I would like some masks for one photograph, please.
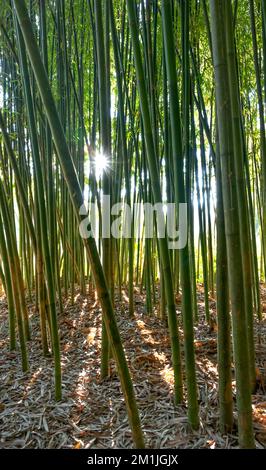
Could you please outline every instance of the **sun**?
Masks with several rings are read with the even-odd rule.
[[[94,157],[94,162],[96,174],[96,177],[98,178],[103,175],[102,174],[108,170],[109,166],[109,161],[107,156],[101,152],[96,152],[95,156]]]

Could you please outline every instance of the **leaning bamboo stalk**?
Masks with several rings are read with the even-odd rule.
[[[13,0],[32,67],[47,116],[52,134],[58,157],[72,202],[78,224],[85,218],[80,215],[80,209],[83,205],[83,198],[76,172],[57,111],[52,94],[47,76],[42,62],[24,0]],[[144,447],[144,443],[136,401],[132,382],[120,336],[110,296],[94,238],[88,238],[84,240],[86,251],[94,276],[95,283],[99,299],[101,303],[104,319],[109,338],[112,344],[113,352],[116,362],[127,407],[129,420],[131,425],[135,444],[139,448]]]

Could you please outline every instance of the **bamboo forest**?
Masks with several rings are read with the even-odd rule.
[[[0,0],[0,449],[266,449],[266,0]]]

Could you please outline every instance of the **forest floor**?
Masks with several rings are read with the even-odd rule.
[[[76,293],[74,305],[68,299],[64,306],[65,315],[59,317],[62,356],[63,388],[63,400],[57,404],[54,400],[53,385],[53,360],[42,357],[38,315],[33,304],[29,304],[32,329],[32,341],[28,343],[30,369],[29,373],[22,373],[19,352],[10,352],[8,345],[7,303],[4,297],[0,298],[0,448],[131,448],[133,444],[127,419],[124,401],[114,363],[112,359],[110,378],[100,381],[100,359],[101,317],[99,305],[94,298]],[[196,433],[189,429],[185,405],[176,407],[173,403],[173,370],[170,364],[170,344],[166,324],[156,317],[144,315],[144,298],[136,291],[136,312],[133,320],[127,316],[127,298],[125,292],[123,302],[116,308],[119,327],[133,379],[146,442],[148,448],[237,448],[237,434],[223,435],[219,432],[219,424],[216,327],[211,331],[204,321],[204,304],[203,295],[199,286],[198,301],[200,322],[195,328],[195,342],[197,377],[199,389],[200,417],[200,428]],[[257,448],[266,448],[266,386],[263,382],[266,366],[266,288],[262,285],[263,320],[261,324],[255,323],[257,369],[258,373],[258,389],[252,400],[256,443]],[[211,312],[215,317],[215,301],[210,299]],[[235,382],[233,382],[235,403]]]

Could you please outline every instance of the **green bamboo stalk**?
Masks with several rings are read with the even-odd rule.
[[[249,370],[249,360],[244,299],[243,294],[244,288],[239,226],[239,218],[236,188],[236,178],[233,157],[233,145],[232,138],[230,97],[228,93],[229,87],[225,24],[225,10],[230,8],[229,2],[211,0],[210,4],[211,10],[211,24],[216,94],[219,140],[221,164],[222,184],[228,262],[229,284],[232,314],[233,333],[234,355],[236,373],[239,441],[240,447],[254,447],[254,441],[252,425],[252,415]]]
[[[18,255],[15,249],[15,242],[10,223],[10,219],[6,205],[5,194],[4,194],[2,181],[0,179],[0,208],[2,216],[3,224],[0,224],[0,237],[1,249],[3,250],[4,242],[3,244],[4,238],[6,239],[8,256],[9,270],[11,274],[11,278],[13,295],[17,320],[20,345],[22,362],[22,369],[25,373],[28,369],[27,340],[27,326],[25,323],[25,313],[23,310],[23,306],[21,303],[21,297],[25,294],[20,292],[21,286],[19,282],[19,262]],[[4,234],[3,225],[5,230],[6,238]]]
[[[10,350],[12,351],[16,349],[16,342],[15,319],[15,310],[13,294],[11,273],[10,272],[10,268],[6,241],[2,224],[2,220],[0,220],[0,248],[1,258],[3,265],[3,273],[1,277],[4,284],[4,288],[7,296],[8,305],[9,323],[9,340]]]
[[[158,163],[155,150],[147,95],[139,40],[136,14],[135,7],[135,2],[131,0],[127,0],[127,10],[132,41],[135,63],[142,116],[150,177],[154,203],[158,203],[162,202],[162,198],[160,186]],[[175,380],[175,402],[179,404],[182,399],[182,380],[179,339],[175,303],[173,281],[168,247],[166,238],[160,238],[158,242],[160,249],[160,255],[165,279],[167,308],[172,351],[172,357]]]
[[[217,136],[216,153],[217,157],[216,174],[217,196],[217,229],[216,284],[217,296],[216,300],[218,327],[218,361],[219,383],[219,398],[220,420],[220,428],[222,432],[231,432],[233,425],[233,408],[232,385],[231,362],[232,362],[231,353],[231,329],[229,309],[228,273],[226,250],[226,239],[225,230],[224,211],[222,191],[221,169],[219,147],[218,134]]]
[[[37,193],[38,215],[40,219],[40,229],[41,233],[42,249],[45,266],[47,286],[47,290],[49,301],[49,310],[51,326],[54,360],[55,394],[57,400],[61,400],[62,396],[61,385],[61,372],[60,349],[57,318],[55,292],[54,275],[51,262],[47,229],[47,223],[45,201],[43,197],[44,191],[44,187],[38,142],[36,123],[34,114],[33,101],[31,93],[24,40],[18,24],[17,25],[17,33],[20,63],[23,79],[24,90],[27,108],[33,157],[34,169],[36,181]]]
[[[162,16],[167,75],[168,79],[171,126],[171,133],[174,162],[175,182],[175,200],[177,204],[186,202],[183,174],[183,163],[180,122],[177,116],[179,116],[179,103],[175,62],[172,59],[175,50],[172,25],[171,2],[168,0],[163,0],[162,5]],[[185,351],[186,373],[188,400],[188,415],[191,426],[196,429],[199,425],[196,377],[195,369],[194,348],[193,317],[192,294],[188,245],[179,252],[181,275],[182,297],[183,322],[185,337]]]
[[[252,392],[256,386],[255,359],[254,343],[253,320],[252,277],[252,271],[250,247],[250,225],[249,214],[247,210],[247,205],[246,184],[244,172],[244,150],[243,146],[241,112],[236,64],[235,49],[233,31],[233,24],[229,9],[225,13],[226,23],[227,55],[228,65],[228,74],[230,95],[232,118],[232,128],[234,152],[235,171],[237,182],[237,195],[239,216],[241,251],[243,268],[244,294],[249,356],[250,380],[251,388]]]

